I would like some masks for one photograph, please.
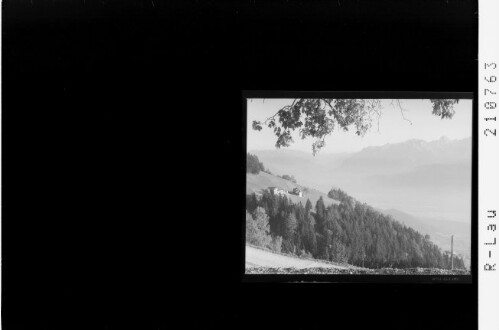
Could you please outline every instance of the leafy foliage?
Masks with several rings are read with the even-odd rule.
[[[271,239],[269,234],[268,221],[268,217],[265,213],[265,210],[260,207],[254,211],[254,215],[249,214],[247,211],[246,216],[246,241],[251,244],[264,247],[270,245]]]
[[[265,247],[277,252],[281,252],[282,238],[277,236],[270,236],[270,229],[268,220],[269,218],[266,213],[265,209],[261,207],[256,207],[251,215],[247,210],[246,215],[246,242],[261,247]]]
[[[455,104],[460,100],[456,99],[430,99],[431,103],[432,101],[433,107],[432,114],[433,114],[442,118],[441,119],[447,118],[451,119],[455,113],[453,106]]]
[[[253,121],[252,126],[254,130],[261,131],[264,125],[273,130],[277,138],[275,145],[277,148],[290,146],[293,142],[292,131],[298,130],[301,138],[311,137],[315,139],[312,146],[314,156],[325,144],[325,137],[330,134],[336,129],[340,129],[344,131],[354,130],[355,134],[362,136],[372,127],[373,120],[381,116],[381,100],[377,99],[327,99],[295,99],[291,105],[285,106],[264,121]],[[432,113],[442,119],[446,118],[451,119],[455,113],[454,106],[459,100],[455,99],[430,99],[432,106]],[[403,115],[403,109],[398,99],[396,101]]]

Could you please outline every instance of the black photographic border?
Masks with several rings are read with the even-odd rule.
[[[241,217],[241,242],[240,251],[241,255],[240,272],[242,282],[289,283],[414,283],[425,283],[472,284],[477,285],[478,253],[478,138],[477,134],[478,126],[478,119],[477,102],[473,92],[440,92],[380,91],[340,91],[336,92],[316,91],[293,91],[243,90],[242,95],[243,149],[242,158],[244,166],[240,169],[244,182],[241,191],[242,198]],[[326,98],[370,98],[389,99],[393,98],[404,99],[430,99],[434,98],[467,99],[472,99],[472,183],[471,224],[471,275],[367,275],[357,274],[353,275],[333,274],[245,274],[245,240],[246,178],[247,126],[247,98],[268,98],[272,99],[291,98]]]

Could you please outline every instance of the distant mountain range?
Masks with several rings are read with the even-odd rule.
[[[365,148],[359,152],[353,154],[340,165],[336,170],[342,172],[351,172],[362,173],[363,175],[390,174],[405,172],[420,166],[440,164],[466,164],[471,165],[471,138],[459,140],[451,140],[445,137],[443,137],[438,140],[428,142],[421,140],[409,140],[405,142]]]
[[[256,154],[269,170],[277,174],[293,174],[298,181],[322,189],[330,189],[332,184],[342,186],[342,188],[352,187],[356,190],[377,185],[397,187],[401,186],[407,189],[429,186],[436,188],[447,187],[469,189],[471,182],[471,138],[453,140],[443,137],[438,140],[428,142],[421,140],[409,140],[405,142],[365,148],[355,153],[327,154],[319,154],[314,157],[311,153],[286,149],[264,150],[252,150],[251,153]]]

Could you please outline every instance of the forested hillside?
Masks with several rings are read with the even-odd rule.
[[[405,226],[365,204],[360,204],[341,190],[330,191],[330,196],[340,199],[342,203],[326,206],[322,197],[313,205],[308,199],[305,205],[292,203],[286,196],[276,196],[264,190],[260,199],[255,194],[247,195],[246,234],[247,242],[274,250],[293,254],[311,256],[315,258],[372,268],[389,267],[401,268],[420,267],[450,268],[451,260],[447,254],[443,254],[439,247],[432,243],[428,236],[425,237],[413,229]],[[454,255],[454,268],[464,268],[463,260]]]

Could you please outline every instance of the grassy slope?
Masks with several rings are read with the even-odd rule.
[[[292,191],[294,187],[304,188],[300,185],[292,182],[264,172],[260,172],[259,174],[255,174],[247,173],[246,193],[250,194],[254,192],[261,192],[269,187],[279,187],[287,191]],[[287,194],[287,197],[297,204],[301,202],[304,206],[308,198],[314,207],[318,199],[322,196],[325,204],[327,206],[331,204],[339,204],[339,201],[329,198],[325,193],[309,188],[308,194],[304,192],[303,197],[301,197],[291,194]]]
[[[314,268],[318,267],[323,268],[336,268],[343,269],[350,268],[355,269],[360,268],[345,264],[339,264],[316,259],[306,258],[302,258],[295,256],[276,253],[260,248],[246,245],[246,259],[245,257],[246,268],[251,267],[291,267],[300,269],[301,268]]]
[[[276,253],[257,247],[246,245],[245,270],[245,274],[359,274],[374,275],[378,274],[383,275],[470,275],[470,272],[465,270],[453,270],[430,268],[417,268],[397,269],[391,268],[371,269],[359,267],[347,264],[339,264],[316,259],[304,258]]]

